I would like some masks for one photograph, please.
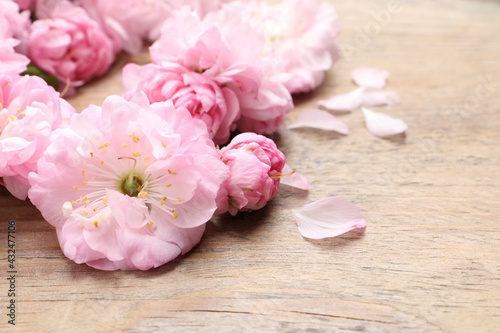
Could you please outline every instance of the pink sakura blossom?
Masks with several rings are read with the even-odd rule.
[[[273,141],[263,136],[252,133],[244,133],[237,136],[231,141],[229,145],[220,150],[221,159],[229,168],[230,172],[230,176],[223,184],[219,192],[217,201],[218,205],[217,214],[228,212],[232,215],[236,215],[238,211],[250,211],[259,209],[265,206],[265,204],[275,196],[278,190],[282,173],[285,163],[285,158],[282,152],[280,152]]]
[[[281,74],[281,78],[286,87],[292,94],[296,93],[307,92],[314,89],[320,85],[324,79],[325,74],[340,57],[337,41],[341,28],[341,23],[331,5],[325,1],[315,0],[291,0],[289,1],[282,1],[276,5],[265,5],[267,3],[249,4],[255,12],[253,20],[256,24],[263,25],[266,38],[266,52],[270,58],[275,59],[277,65],[276,72]]]
[[[153,41],[159,38],[162,23],[168,16],[171,10],[170,1],[158,0],[122,0],[118,1],[106,0],[78,0],[77,3],[87,10],[91,18],[98,22],[102,29],[111,39],[113,43],[115,51],[123,49],[126,53],[137,54],[142,50],[144,40]]]
[[[30,26],[29,11],[20,12],[18,4],[16,2],[7,0],[0,0],[0,72],[13,72],[20,73],[26,70],[30,61],[24,54],[26,50],[26,42]]]
[[[286,88],[280,83],[278,78],[273,76],[273,68],[269,62],[262,59],[265,40],[262,31],[255,30],[249,22],[243,20],[243,14],[238,11],[236,7],[225,7],[219,11],[208,15],[202,20],[197,14],[190,11],[186,8],[174,12],[165,22],[162,28],[162,35],[150,48],[152,61],[157,64],[178,63],[193,71],[201,73],[218,84],[234,91],[238,98],[241,112],[241,117],[237,125],[240,131],[251,131],[261,134],[270,134],[278,128],[285,114],[294,106],[290,95]]]
[[[65,100],[59,98],[59,94],[42,79],[38,77],[22,76],[15,73],[4,72],[0,74],[0,175],[7,189],[16,197],[23,200],[26,198],[29,189],[28,174],[37,170],[37,163],[50,143],[52,131],[64,125],[64,119],[76,112]]]
[[[319,239],[337,236],[356,228],[365,228],[367,224],[359,210],[356,206],[346,199],[341,197],[327,197],[306,205],[300,208],[292,210],[297,222],[299,230],[303,237],[314,239]]]
[[[56,227],[60,245],[65,255],[71,260],[104,270],[145,270],[162,265],[193,248],[201,239],[206,223],[212,216],[216,208],[216,196],[221,184],[228,176],[228,168],[220,159],[203,122],[193,118],[186,108],[176,108],[169,102],[149,104],[147,97],[141,92],[127,101],[118,96],[109,96],[101,107],[92,106],[71,118],[69,127],[57,132],[57,137],[49,147],[38,165],[38,172],[30,175],[31,189],[29,193],[30,198],[48,222]]]
[[[189,70],[179,64],[172,64],[168,66],[162,66],[151,64],[141,66],[134,64],[127,64],[123,70],[123,83],[127,91],[126,98],[132,96],[139,91],[143,91],[151,103],[171,100],[176,107],[182,106],[188,109],[194,118],[201,119],[207,126],[210,138],[217,144],[227,144],[231,131],[235,130],[237,121],[240,115],[238,100],[234,92],[228,88],[217,84],[211,78],[200,73]]]
[[[88,16],[85,10],[66,1],[60,1],[53,7],[45,7],[46,18],[37,20],[33,23],[28,43],[28,53],[34,64],[60,80],[62,88],[66,86],[68,80],[70,87],[69,95],[74,94],[74,88],[82,85],[91,79],[106,73],[113,62],[115,56],[111,40],[103,33],[97,23]]]

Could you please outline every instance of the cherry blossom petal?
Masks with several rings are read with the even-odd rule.
[[[347,111],[351,112],[357,110],[362,104],[365,88],[361,87],[354,90],[348,93],[336,95],[328,99],[318,101],[318,105],[323,107],[329,110],[336,111]]]
[[[356,228],[364,228],[367,224],[357,207],[345,198],[333,196],[324,198],[292,211],[296,219],[299,230],[303,237],[314,239],[319,239],[337,236]]]
[[[372,111],[362,107],[363,114],[364,113],[366,122],[366,126],[370,133],[376,136],[383,137],[387,137],[405,133],[408,129],[408,127],[403,120],[392,117],[382,113]]]
[[[287,126],[288,129],[292,129],[304,127],[308,127],[321,129],[326,130],[335,131],[342,134],[347,135],[349,134],[349,129],[347,125],[343,122],[331,114],[325,111],[316,109],[312,109],[301,114],[296,121],[296,122]]]
[[[387,91],[380,88],[367,88],[362,96],[362,100],[361,105],[370,107],[371,106],[395,105],[400,103],[400,99],[398,94],[393,91]]]
[[[304,190],[309,190],[310,186],[308,181],[306,177],[304,175],[294,171],[289,165],[285,164],[285,165],[282,171],[282,174],[286,176],[282,177],[280,183],[283,184],[294,187]]]
[[[385,70],[373,67],[362,67],[354,69],[351,73],[351,76],[353,80],[358,86],[363,87],[372,87],[381,88],[385,87],[387,78],[389,77],[389,72]]]

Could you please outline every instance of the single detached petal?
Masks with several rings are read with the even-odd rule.
[[[374,106],[395,105],[400,103],[400,99],[399,96],[396,92],[383,90],[382,88],[366,88],[366,89],[362,97],[361,105],[369,107]]]
[[[316,109],[312,109],[301,114],[298,118],[295,123],[288,125],[288,129],[293,129],[303,127],[308,127],[321,129],[326,130],[335,131],[342,134],[347,135],[349,134],[349,129],[347,125],[343,122],[331,114],[325,111]]]
[[[324,198],[292,211],[296,219],[299,230],[303,237],[314,239],[319,239],[337,236],[356,228],[364,228],[367,224],[357,207],[345,198],[333,196]]]
[[[348,93],[344,94],[336,95],[328,99],[318,101],[318,105],[323,107],[329,110],[336,111],[347,111],[351,112],[358,109],[362,104],[365,88],[361,87],[354,90]]]
[[[372,87],[381,88],[385,87],[387,78],[389,77],[389,72],[385,70],[373,67],[362,67],[354,69],[351,73],[351,76],[353,80],[358,86],[363,87]]]
[[[382,113],[372,111],[365,108],[361,108],[365,116],[366,126],[367,128],[373,135],[381,137],[387,137],[396,135],[404,133],[408,130],[408,126],[404,122],[403,120],[392,117]]]
[[[283,184],[294,187],[304,190],[309,190],[310,186],[309,183],[304,175],[294,171],[289,165],[285,164],[284,169],[283,167],[282,174],[285,175],[281,179],[280,183]]]

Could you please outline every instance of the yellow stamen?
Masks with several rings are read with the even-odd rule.
[[[175,198],[180,202],[182,202],[182,198],[180,197]]]
[[[98,226],[98,222],[96,221],[94,221],[94,225],[97,229]]]
[[[103,198],[102,201],[103,199],[103,204],[106,205],[108,204],[108,202],[107,198]]]
[[[124,143],[120,146],[123,148],[127,148],[129,146],[125,143]]]
[[[135,157],[139,157],[142,155],[138,152],[134,152],[132,155]]]
[[[148,193],[144,191],[140,191],[138,195],[139,198],[144,198],[148,197]]]
[[[293,175],[296,171],[294,169],[293,171],[287,174],[284,174],[278,173],[268,176],[273,179],[286,177],[289,176]]]
[[[78,186],[74,186],[72,187],[76,190],[78,190]]]

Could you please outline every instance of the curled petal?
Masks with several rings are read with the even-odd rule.
[[[387,78],[389,77],[389,72],[385,70],[373,67],[362,67],[354,69],[351,73],[351,76],[353,80],[358,86],[363,87],[372,87],[381,88],[385,87]]]
[[[372,111],[365,108],[361,108],[365,116],[366,126],[370,133],[376,136],[383,137],[387,137],[405,133],[408,129],[408,127],[403,120],[392,117],[382,113]]]
[[[319,239],[337,236],[356,228],[364,228],[367,224],[357,207],[345,198],[333,196],[324,198],[292,211],[296,219],[299,231],[303,237],[314,239]]]
[[[351,112],[357,110],[361,106],[363,99],[365,88],[358,88],[348,93],[336,95],[328,99],[318,101],[318,105],[323,107],[329,110],[336,111],[347,111]]]
[[[335,131],[342,134],[347,135],[349,134],[349,129],[347,125],[343,122],[331,114],[325,111],[316,109],[312,109],[301,114],[298,118],[295,123],[288,125],[288,129],[293,129],[303,127],[309,127],[321,129],[326,130]]]
[[[309,190],[310,186],[309,183],[304,175],[294,171],[289,165],[285,164],[284,169],[283,167],[282,174],[284,175],[281,179],[280,183],[283,184],[294,187],[304,190]]]

